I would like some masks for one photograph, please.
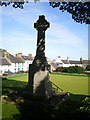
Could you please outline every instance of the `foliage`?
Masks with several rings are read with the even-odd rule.
[[[71,73],[77,73],[82,74],[80,73],[85,73],[85,71],[83,67],[77,66],[71,66],[69,67],[59,67],[55,70],[58,72],[62,72]]]
[[[58,67],[57,69],[56,67],[56,72],[62,72],[64,69],[64,67]]]
[[[90,65],[87,65],[86,68],[87,71],[90,71]]]
[[[90,2],[50,2],[50,4],[53,8],[58,7],[60,11],[61,9],[63,13],[65,11],[66,11],[70,13],[71,15],[72,13],[72,20],[73,18],[76,22],[80,23],[83,23],[90,24],[90,13],[89,15],[90,11],[90,8],[89,10],[90,6]]]
[[[59,119],[64,120],[62,119],[67,120],[73,120],[71,119],[75,120],[79,119],[77,120],[82,119],[88,120],[90,118],[89,113],[90,115],[90,112],[84,111],[82,111],[80,110],[81,106],[83,100],[79,101],[81,100],[77,101],[78,100],[72,100],[70,97],[65,103],[60,106],[55,116],[56,116],[56,119]],[[90,100],[89,96],[88,99]],[[84,106],[86,107],[85,103]],[[90,105],[89,108],[90,110]]]
[[[68,73],[77,73],[82,74],[80,73],[85,73],[85,71],[83,67],[77,66],[72,66],[68,68]]]
[[[90,113],[90,98],[88,97],[87,96],[84,100],[83,99],[81,103],[82,107],[80,107],[80,109],[81,111]]]
[[[90,8],[89,10],[90,6],[90,1],[88,2],[85,1],[87,0],[83,0],[83,2],[54,2],[51,0],[49,0],[50,6],[54,7],[52,8],[58,7],[60,11],[61,9],[62,12],[66,11],[71,14],[72,14],[72,19],[75,19],[73,20],[79,23],[83,23],[90,24],[90,13],[89,15],[90,11]],[[15,8],[19,8],[23,9],[23,6],[25,2],[24,0],[17,0],[17,2],[14,1],[16,0],[10,0],[9,2],[7,1],[0,1],[0,6],[5,6],[5,7],[11,4],[9,3],[12,3],[12,6]],[[34,2],[41,1],[39,0],[34,0]],[[30,1],[26,0],[26,3],[30,3],[28,2]]]

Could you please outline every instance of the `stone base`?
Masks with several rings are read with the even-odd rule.
[[[48,98],[53,95],[54,92],[52,90],[52,86],[49,80],[50,78],[49,73],[46,69],[45,71],[40,70],[36,73],[35,73],[34,77],[34,81],[33,92],[35,95],[42,96],[46,96]]]
[[[47,63],[43,65],[41,65],[41,66],[34,63],[33,64],[29,66],[29,79],[28,86],[32,89],[29,91],[35,95],[48,98],[52,96],[54,92],[52,89],[52,86],[50,82],[50,77],[49,72],[47,68],[48,64]]]

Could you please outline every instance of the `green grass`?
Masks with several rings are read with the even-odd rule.
[[[68,75],[70,74],[67,75],[63,74],[65,75],[61,74],[50,74],[50,80],[54,83],[59,87],[65,91],[68,92],[75,94],[90,95],[88,88],[90,86],[88,85],[90,78],[89,80],[90,77],[79,75],[70,75],[72,74]],[[23,75],[8,77],[9,80],[13,80],[22,82],[28,82],[28,75],[27,74],[23,74]],[[18,82],[16,83],[19,84]]]
[[[26,74],[20,74],[22,75],[18,75],[7,77],[7,79],[10,79],[23,82],[28,82],[28,75]]]
[[[88,79],[89,81],[88,77],[81,76],[83,77],[79,76],[68,76],[70,75],[66,76],[68,75],[63,75],[51,74],[51,81],[53,82],[58,86],[65,91],[75,94],[89,95],[87,94],[89,94],[88,91]]]
[[[13,118],[14,115],[19,114],[19,112],[16,106],[17,105],[12,104],[8,104],[4,103],[3,105],[2,103],[2,118],[10,119]]]
[[[88,81],[89,81],[88,77],[84,76],[77,76],[57,74],[50,74],[50,80],[54,83],[59,87],[65,91],[68,92],[72,93],[74,95],[69,96],[72,98],[69,98],[75,101],[77,100],[81,101],[81,99],[86,97],[87,94],[88,96]],[[6,95],[14,91],[17,91],[22,88],[26,86],[28,81],[28,77],[27,74],[23,74],[23,75],[8,77],[7,80],[3,80],[2,82],[2,86],[4,87],[2,91],[4,95],[5,93]],[[5,102],[2,106],[2,110],[3,114],[2,113],[3,118],[13,118],[13,115],[18,114],[19,114],[19,112],[15,105],[11,104],[6,104]],[[5,87],[9,87],[10,88],[5,88]]]

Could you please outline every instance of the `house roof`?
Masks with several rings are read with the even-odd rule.
[[[13,55],[9,54],[9,56],[7,58],[13,63],[24,63],[24,60],[20,57],[14,57]]]
[[[69,60],[70,64],[82,64],[82,62],[81,61]]]
[[[90,60],[83,60],[82,63],[85,64],[90,65]]]
[[[65,64],[69,64],[69,61],[65,60],[63,60],[61,61]]]
[[[55,63],[50,63],[51,66],[55,68],[57,68],[59,66]]]
[[[25,60],[33,60],[33,58],[28,56],[23,56],[21,57]]]
[[[7,59],[5,58],[0,58],[0,65],[11,65]]]

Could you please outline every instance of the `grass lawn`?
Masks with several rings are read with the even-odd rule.
[[[6,78],[9,79],[10,79],[23,82],[28,82],[28,74],[23,74],[19,75],[18,74],[15,76],[11,76]]]
[[[89,95],[88,90],[88,81],[89,81],[88,77],[82,76],[74,76],[68,75],[54,74],[50,74],[50,80],[54,83],[59,87],[65,91],[68,92],[72,93],[74,95],[71,95],[71,99],[74,100],[78,100],[80,101],[83,96],[85,99],[86,95]],[[28,81],[28,76],[27,74],[24,74],[15,76],[9,77],[7,77],[7,80],[3,80],[2,82],[2,86],[5,87],[10,87],[8,88],[3,88],[2,92],[4,93],[2,94],[7,94],[13,92],[13,91],[17,91],[22,88],[26,86]],[[13,115],[18,114],[19,114],[19,112],[15,105],[11,104],[7,104],[6,103],[2,104],[2,111],[3,115],[2,113],[3,118],[13,118]]]
[[[12,104],[8,104],[4,103],[2,105],[2,116],[3,118],[7,118],[8,120],[13,118],[14,115],[19,114],[19,112],[16,106],[17,105]]]
[[[50,74],[50,80],[54,83],[59,87],[65,91],[68,92],[75,94],[90,95],[88,88],[89,87],[88,82],[89,84],[89,80],[90,76],[89,78],[85,76],[73,76],[69,75],[55,74]],[[28,75],[26,74],[22,74],[24,75],[15,76],[17,77],[11,76],[13,77],[8,77],[8,79],[19,81],[26,82],[28,81]]]
[[[51,74],[51,81],[54,83],[58,86],[65,91],[75,94],[89,95],[87,94],[89,94],[88,91],[88,86],[89,88],[88,83],[88,79],[89,81],[88,77],[80,76],[75,76],[63,75]]]

